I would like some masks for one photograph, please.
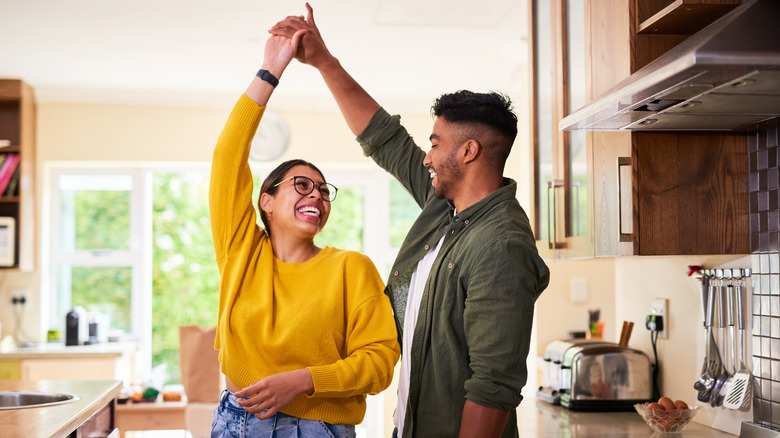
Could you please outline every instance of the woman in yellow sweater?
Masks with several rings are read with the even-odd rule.
[[[287,161],[271,172],[263,183],[258,201],[263,227],[258,226],[252,198],[252,178],[247,160],[251,143],[268,101],[280,77],[294,55],[301,32],[292,39],[271,36],[266,44],[263,66],[234,107],[216,145],[213,157],[209,196],[211,222],[217,262],[221,276],[218,327],[215,344],[228,385],[213,416],[212,437],[289,436],[321,437],[355,437],[355,425],[364,419],[366,394],[376,394],[388,387],[400,352],[389,300],[383,293],[383,283],[370,258],[356,252],[315,246],[314,237],[324,227],[337,191],[314,165],[301,160]]]

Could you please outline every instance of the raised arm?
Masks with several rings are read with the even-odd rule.
[[[254,211],[252,199],[252,178],[247,161],[251,142],[268,101],[274,89],[273,85],[258,77],[254,77],[232,111],[220,135],[214,150],[209,188],[209,205],[213,238],[221,272],[223,268],[224,257],[229,251],[231,246],[244,244],[243,234],[239,228],[246,223],[255,224]],[[291,38],[272,36],[266,42],[262,67],[278,79],[294,56],[302,31]]]
[[[371,118],[380,106],[347,72],[336,58],[329,52],[315,23],[312,7],[306,2],[307,17],[297,16],[289,16],[272,27],[269,32],[274,35],[281,35],[291,39],[300,30],[305,31],[295,56],[299,61],[314,67],[319,71],[338,105],[341,112],[353,134],[357,136],[365,129]]]
[[[267,40],[264,51],[264,59],[261,69],[267,71],[278,81],[289,63],[295,55],[300,39],[304,32],[300,31],[298,32],[293,32],[288,36],[273,35]],[[255,76],[245,92],[248,97],[260,106],[266,106],[275,86],[269,82],[257,76]]]

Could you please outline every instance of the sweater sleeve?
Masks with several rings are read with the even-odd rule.
[[[345,266],[344,274],[350,299],[346,338],[346,357],[332,364],[310,367],[313,379],[315,390],[311,397],[345,397],[368,394],[376,394],[387,388],[392,381],[394,367],[400,356],[400,348],[397,341],[395,325],[389,300],[383,293],[383,283],[374,265],[366,255],[352,252],[353,256]]]
[[[251,143],[265,109],[259,106],[245,95],[241,95],[233,109],[219,137],[213,153],[209,190],[209,208],[213,242],[215,247],[217,265],[223,280],[220,286],[219,320],[222,320],[223,312],[234,298],[237,288],[225,280],[225,270],[229,254],[242,254],[249,250],[255,234],[258,230],[255,211],[251,197],[253,188],[251,172],[247,161]],[[218,329],[215,343],[216,348],[220,349],[222,329]]]

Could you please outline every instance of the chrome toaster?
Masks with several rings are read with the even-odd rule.
[[[556,341],[550,344],[545,352],[545,386],[539,388],[537,398],[562,406],[574,411],[631,411],[634,404],[651,401],[653,395],[652,376],[652,365],[646,354],[642,351],[607,342],[588,340],[572,340],[570,341]]]

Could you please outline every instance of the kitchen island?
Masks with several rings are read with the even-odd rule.
[[[576,412],[530,397],[526,397],[517,409],[519,436],[524,437],[533,437],[606,438],[677,437],[716,438],[734,438],[734,435],[693,422],[688,425],[681,434],[663,434],[654,432],[635,411],[627,412]]]
[[[76,436],[75,431],[90,431],[89,436],[107,436],[114,429],[114,404],[122,385],[121,381],[110,380],[88,381],[84,380],[64,381],[48,380],[50,381],[0,381],[0,391],[28,391],[70,394],[79,397],[78,400],[58,405],[6,410],[0,410],[0,438],[16,438],[20,437],[41,438],[55,438]]]
[[[115,380],[123,380],[127,385],[134,379],[136,371],[137,342],[107,342],[90,345],[66,346],[62,343],[46,343],[8,349],[0,351],[0,380]]]

